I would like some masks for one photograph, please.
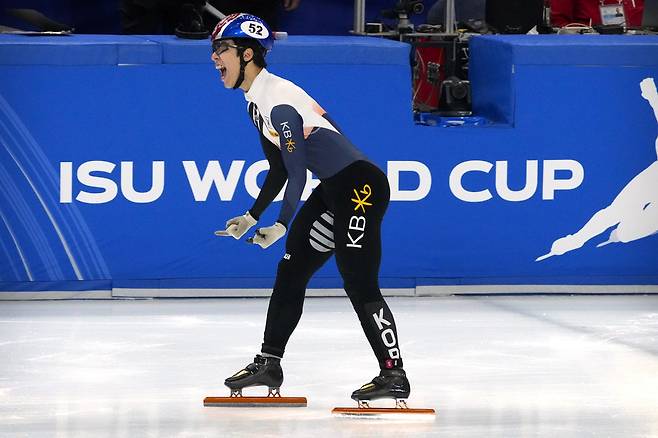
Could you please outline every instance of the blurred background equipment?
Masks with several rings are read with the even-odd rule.
[[[354,6],[353,27],[350,33],[360,35],[364,34],[397,38],[401,34],[413,32],[415,27],[418,23],[419,19],[424,23],[424,16],[421,16],[424,10],[423,0],[396,0],[391,7],[391,2],[387,2],[379,11],[379,13],[372,22],[367,22],[372,15],[367,12],[365,0],[354,0]],[[420,17],[413,21],[413,17]],[[369,5],[376,2],[367,2]]]
[[[209,37],[209,32],[204,23],[203,14],[207,1],[198,1],[194,3],[186,3],[181,6],[177,27],[175,29],[175,35],[181,38],[192,39],[204,39]]]
[[[472,114],[471,93],[470,82],[454,76],[452,76],[441,82],[440,99],[438,113],[447,116],[467,116]]]
[[[454,8],[455,9],[454,20],[458,23],[466,23],[472,20],[484,20],[485,16],[485,6],[486,0],[460,0],[456,2],[453,0]],[[427,15],[427,23],[432,25],[445,24],[446,22],[446,14],[450,1],[446,0],[437,0],[429,8]]]
[[[542,22],[544,4],[544,0],[486,0],[485,19],[490,28],[494,29],[495,33],[512,34],[524,34]]]
[[[449,36],[436,35],[430,36],[410,34],[406,40],[412,44],[413,48],[412,68],[413,74],[413,108],[415,112],[436,112],[449,116],[463,116],[471,114],[471,102],[470,83],[468,79],[468,40]]]
[[[43,32],[71,32],[75,29],[72,26],[58,22],[48,17],[39,11],[32,9],[20,9],[7,9],[8,14],[20,20],[24,23],[36,27],[36,30]]]
[[[397,24],[396,29],[399,34],[408,33],[414,31],[414,26],[408,18],[413,14],[420,15],[424,9],[423,0],[399,0],[392,9],[383,10],[381,15],[385,18],[397,20]]]
[[[644,0],[644,6],[642,20],[642,27],[648,30],[654,31],[658,31],[658,0]]]

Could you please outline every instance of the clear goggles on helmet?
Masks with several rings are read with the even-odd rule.
[[[217,40],[212,42],[212,52],[218,56],[219,56],[231,48],[239,48],[239,46],[232,44],[231,44],[224,40]]]

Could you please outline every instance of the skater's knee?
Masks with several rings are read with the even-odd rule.
[[[382,295],[376,278],[372,279],[357,276],[353,277],[344,278],[344,288],[353,304],[361,304],[378,301],[382,300]]]
[[[292,305],[294,302],[294,307],[300,307],[305,295],[306,288],[309,278],[296,270],[295,266],[282,260],[279,264],[272,294],[271,300],[282,305]]]
[[[279,283],[287,285],[293,285],[299,287],[305,287],[311,275],[305,267],[298,262],[294,262],[289,260],[284,259],[279,262],[277,270],[277,278],[276,283]]]

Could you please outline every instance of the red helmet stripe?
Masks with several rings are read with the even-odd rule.
[[[213,31],[211,36],[211,40],[214,41],[221,33],[224,27],[229,24],[232,20],[242,14],[240,13],[235,13],[227,16],[218,23]]]

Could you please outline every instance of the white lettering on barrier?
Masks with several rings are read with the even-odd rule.
[[[76,175],[79,182],[87,187],[104,189],[103,191],[95,193],[91,192],[81,191],[76,196],[76,200],[83,203],[94,204],[106,203],[114,199],[118,192],[117,184],[111,179],[99,176],[93,176],[91,172],[99,173],[99,172],[111,174],[116,166],[114,163],[103,161],[90,161],[82,164],[78,167]]]
[[[245,163],[245,160],[236,160],[231,162],[228,174],[225,178],[219,161],[209,161],[202,176],[201,177],[195,161],[183,161],[182,163],[191,189],[196,202],[203,202],[207,200],[211,188],[214,184],[222,201],[227,201],[232,199],[240,176]]]
[[[507,201],[514,202],[519,202],[527,200],[531,198],[537,190],[538,174],[538,160],[528,160],[526,164],[526,170],[525,187],[520,190],[510,190],[508,183],[508,165],[507,161],[496,161],[495,184],[496,191],[501,198]]]
[[[145,192],[138,192],[134,189],[133,178],[133,162],[121,162],[121,191],[124,197],[129,201],[135,203],[151,203],[158,199],[162,194],[164,190],[165,176],[165,165],[164,161],[154,161],[152,164],[152,188]]]
[[[262,160],[256,162],[247,168],[244,179],[247,192],[252,198],[256,199],[260,192],[260,188],[257,183],[257,178],[259,174],[269,169],[269,165],[267,160]],[[275,200],[282,200],[282,193],[280,193]],[[284,185],[284,187],[281,192],[286,189]]]
[[[75,173],[76,182],[88,188],[101,189],[101,191],[91,192],[80,189],[74,199],[80,203],[95,204],[107,203],[116,198],[121,186],[121,193],[128,201],[136,203],[150,203],[160,198],[164,190],[165,180],[165,161],[153,161],[151,187],[147,192],[137,192],[133,185],[133,161],[120,162],[120,171],[118,177],[119,184],[114,181],[118,178],[113,173],[116,165],[110,162],[97,160],[81,163]],[[183,161],[182,163],[194,200],[198,202],[206,202],[214,186],[221,201],[232,201],[246,163],[244,160],[232,160],[226,174],[218,160],[208,161],[202,173],[195,161]],[[425,198],[431,189],[432,177],[429,169],[425,164],[415,161],[389,161],[387,167],[388,177],[391,188],[391,201],[416,201]],[[255,200],[261,191],[257,181],[259,174],[270,169],[267,160],[260,160],[250,165],[244,173],[244,185],[247,192]],[[72,162],[60,162],[60,203],[73,203],[74,167]],[[400,175],[404,172],[416,173],[419,180],[417,188],[409,190],[403,190],[399,188]],[[313,189],[319,185],[320,181],[314,178],[311,172],[307,170],[307,181],[301,200],[307,200]],[[274,201],[282,200],[285,189],[285,185]]]
[[[491,191],[487,187],[477,191],[464,189],[463,180],[465,175],[471,172],[478,172],[489,173],[495,166],[495,190],[501,199],[512,202],[521,202],[529,199],[536,193],[538,186],[539,165],[537,160],[526,160],[526,179],[525,186],[519,190],[510,190],[508,183],[508,161],[496,161],[495,165],[489,162],[480,160],[471,160],[460,163],[454,167],[449,176],[449,187],[454,196],[465,202],[484,202],[493,198]],[[542,200],[554,200],[556,190],[572,190],[580,186],[584,179],[584,168],[577,160],[543,160],[542,189]],[[556,171],[568,171],[572,174],[566,179],[557,179]]]
[[[72,192],[73,188],[72,177],[72,168],[73,170],[72,162],[60,162],[60,203],[72,203]]]
[[[584,179],[584,168],[578,161],[572,160],[548,160],[544,162],[543,183],[542,199],[553,200],[555,191],[560,190],[572,190],[581,185]],[[570,179],[557,179],[555,173],[557,170],[568,171],[572,173]]]
[[[390,198],[394,201],[417,201],[426,197],[431,189],[432,179],[431,173],[428,167],[423,163],[416,161],[389,161],[387,164],[387,172],[391,193]],[[399,182],[401,172],[413,172],[418,176],[419,180],[418,187],[412,190],[401,190]]]
[[[466,173],[479,171],[480,172],[488,173],[493,166],[491,163],[485,161],[475,160],[463,162],[454,167],[449,177],[449,186],[452,193],[459,199],[466,202],[483,202],[492,198],[491,192],[487,189],[479,191],[469,191],[464,188],[462,184],[462,178]]]
[[[115,168],[116,164],[106,161],[89,161],[81,164],[77,169],[76,174],[77,181],[88,188],[102,189],[98,192],[91,192],[80,190],[74,198],[81,203],[96,204],[106,203],[115,199],[118,193],[118,186],[110,177],[96,175],[100,173],[111,175]],[[153,161],[152,166],[151,188],[145,192],[139,192],[135,190],[133,182],[133,162],[120,162],[120,181],[122,195],[129,201],[135,203],[148,203],[153,202],[161,196],[164,190],[165,178],[165,161]],[[73,199],[73,162],[60,162],[60,203],[71,203]]]
[[[89,204],[110,203],[118,194],[120,186],[123,197],[133,203],[150,203],[160,198],[164,190],[165,178],[165,161],[152,161],[151,188],[145,192],[135,191],[133,181],[133,162],[120,162],[119,186],[111,177],[116,165],[110,162],[94,160],[82,163],[76,170],[75,177],[80,185],[101,190],[94,192],[79,190],[75,197],[76,201]],[[495,191],[501,199],[512,202],[520,202],[530,199],[538,190],[539,160],[526,160],[526,175],[524,187],[518,190],[510,190],[508,182],[508,161],[491,162],[479,160],[468,160],[455,166],[449,175],[449,187],[454,196],[465,202],[483,202],[494,198],[491,190],[485,186],[480,190],[467,190],[463,185],[463,179],[468,173],[475,172],[489,173],[495,168]],[[219,160],[208,161],[202,175],[194,160],[182,162],[194,199],[198,202],[206,202],[213,186],[222,201],[232,201],[245,165],[245,160],[232,160],[225,176]],[[425,164],[415,161],[388,161],[387,166],[388,179],[391,187],[391,201],[417,201],[423,199],[429,194],[432,183],[431,172]],[[584,167],[576,160],[544,160],[542,175],[542,200],[554,200],[556,191],[573,190],[581,185],[584,179]],[[260,160],[249,166],[244,174],[244,183],[247,193],[255,200],[261,191],[257,181],[259,174],[268,169],[268,161]],[[73,203],[73,162],[60,162],[60,203]],[[411,172],[418,176],[418,187],[409,190],[400,188],[400,175],[404,172]],[[301,200],[307,200],[312,191],[320,182],[307,171],[307,182]],[[569,178],[557,178],[557,172],[570,172]],[[285,186],[274,200],[281,201]]]

